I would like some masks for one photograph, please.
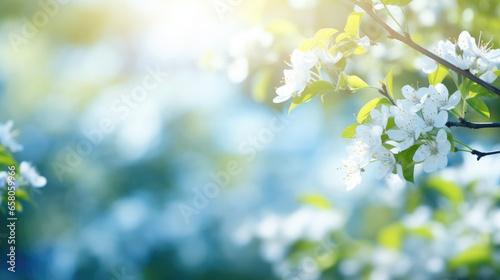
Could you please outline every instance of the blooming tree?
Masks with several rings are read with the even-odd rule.
[[[415,165],[422,165],[425,172],[430,173],[446,167],[448,162],[447,155],[451,152],[467,152],[477,156],[478,161],[485,156],[496,154],[500,152],[480,152],[455,139],[451,127],[463,127],[475,129],[490,127],[500,127],[500,123],[473,123],[466,120],[466,115],[469,108],[474,110],[484,117],[489,119],[490,113],[488,107],[482,98],[500,96],[500,90],[492,84],[500,74],[496,67],[500,62],[500,49],[492,49],[491,41],[483,42],[480,35],[478,41],[464,30],[455,41],[439,41],[436,48],[430,51],[417,44],[412,40],[406,19],[402,25],[391,13],[389,6],[399,6],[404,16],[403,8],[412,0],[350,0],[355,6],[355,11],[349,15],[343,32],[331,28],[321,29],[313,37],[302,42],[292,54],[288,69],[284,70],[284,85],[277,88],[274,102],[278,103],[293,99],[289,111],[319,95],[322,100],[324,95],[335,93],[352,93],[362,89],[374,89],[383,96],[369,101],[358,113],[357,122],[344,130],[341,136],[352,140],[347,150],[349,156],[338,169],[344,173],[344,180],[347,190],[351,190],[361,182],[364,169],[370,163],[378,163],[377,179],[381,179],[391,174],[396,174],[403,180],[414,182]],[[389,38],[399,41],[422,54],[422,71],[428,75],[429,86],[407,85],[401,88],[402,99],[395,99],[393,84],[393,69],[389,72],[384,80],[377,86],[370,85],[358,76],[346,73],[346,67],[351,61],[351,57],[368,52],[375,43],[366,36],[360,36],[360,26],[365,13],[389,33]],[[380,14],[384,14],[401,30],[396,32]],[[449,88],[442,83],[448,77],[453,81],[455,88]],[[457,118],[451,122],[450,118]]]

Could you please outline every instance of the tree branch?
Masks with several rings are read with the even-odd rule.
[[[446,125],[448,127],[464,127],[472,129],[489,128],[500,128],[500,123],[475,123],[464,120],[466,119],[460,118],[459,117],[459,122],[447,122]]]
[[[347,0],[360,7],[368,14],[390,34],[389,38],[395,39],[409,46],[424,55],[443,65],[467,78],[473,81],[500,96],[500,89],[484,81],[470,72],[469,70],[465,70],[461,69],[449,62],[440,57],[417,44],[412,40],[409,33],[406,33],[403,35],[393,29],[373,11],[372,6],[368,3],[363,3],[356,0]]]
[[[500,151],[488,152],[481,152],[476,150],[472,150],[470,154],[477,155],[477,159],[478,161],[483,157],[491,155],[500,154]]]
[[[500,154],[500,151],[487,152],[483,152],[473,149],[470,151],[466,150],[462,150],[455,147],[455,152],[461,151],[464,152],[471,153],[472,155],[476,155],[478,161],[483,157],[491,155]]]

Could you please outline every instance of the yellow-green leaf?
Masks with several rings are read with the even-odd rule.
[[[335,40],[337,44],[338,43],[345,40],[346,41],[351,41],[351,35],[347,33],[343,32],[345,33],[341,33],[338,35],[337,36]]]
[[[394,100],[393,87],[393,72],[394,66],[390,71],[388,75],[386,76],[384,80],[384,84],[386,85],[387,89],[389,92],[392,99]]]
[[[314,206],[321,209],[331,209],[331,205],[329,201],[323,196],[319,194],[305,194],[300,197],[300,202]]]
[[[488,108],[484,101],[482,100],[478,97],[467,98],[466,100],[469,106],[477,112],[484,117],[488,119],[490,118],[490,113]]]
[[[461,188],[456,184],[452,182],[446,181],[436,177],[433,177],[428,180],[426,185],[427,187],[436,191],[445,197],[453,204],[456,206],[464,200],[464,195]]]
[[[315,49],[317,45],[315,40],[314,38],[310,38],[305,40],[299,45],[298,50],[305,52]]]
[[[370,87],[370,86],[359,77],[354,75],[350,75],[352,76],[348,76],[348,83],[352,88],[356,89],[360,89]]]
[[[345,27],[344,31],[350,35],[356,38],[360,37],[359,36],[359,29],[362,18],[364,14],[364,12],[352,12],[348,17],[346,26]]]
[[[450,260],[449,264],[450,268],[454,269],[463,266],[472,265],[482,263],[488,263],[491,259],[491,251],[489,247],[485,245],[477,245],[472,247],[460,253]]]
[[[363,122],[370,114],[371,110],[375,108],[379,105],[386,104],[391,105],[390,101],[386,98],[384,97],[382,98],[377,98],[370,101],[362,108],[358,114],[357,119],[359,123],[363,123]]]
[[[382,3],[386,5],[393,5],[400,6],[402,7],[407,5],[414,0],[381,0]]]
[[[335,91],[335,89],[331,83],[324,81],[318,81],[312,83],[307,86],[300,96],[294,98],[291,105],[289,109],[289,113],[296,107],[301,104],[309,101],[315,96],[319,94],[322,95]]]
[[[321,29],[315,34],[314,39],[317,43],[321,47],[323,48],[327,46],[329,41],[334,34],[338,32],[338,30],[331,28],[323,28],[325,29]]]
[[[428,75],[429,83],[431,85],[437,85],[437,84],[442,82],[447,75],[448,75],[449,71],[445,66],[439,65],[437,69],[432,73]]]
[[[353,124],[348,127],[342,132],[341,137],[350,139],[355,138],[356,134],[356,128],[361,124]]]
[[[401,224],[397,223],[393,224],[386,227],[379,233],[378,240],[381,245],[387,248],[398,250],[402,247],[402,244],[404,240],[405,230],[404,228]]]
[[[16,170],[19,170],[18,165],[16,161],[10,153],[2,146],[0,146],[0,165],[11,166],[15,166]]]
[[[419,227],[408,229],[407,230],[408,233],[420,236],[426,238],[430,240],[433,240],[434,237],[430,228],[424,226],[420,226],[422,227]]]
[[[358,55],[362,54],[366,52],[366,49],[365,48],[361,46],[357,46],[354,51],[353,54]]]

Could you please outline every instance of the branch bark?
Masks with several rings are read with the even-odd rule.
[[[476,150],[472,150],[471,154],[476,155],[478,161],[483,157],[491,155],[500,154],[500,151],[488,152],[481,152]]]
[[[480,85],[489,90],[500,96],[500,89],[482,80],[478,77],[473,74],[468,70],[461,69],[456,66],[433,53],[424,48],[413,41],[409,33],[401,34],[393,29],[383,20],[374,12],[371,5],[367,3],[363,3],[356,0],[347,0],[360,7],[368,14],[390,34],[389,38],[395,39],[409,46],[424,55],[443,65]]]
[[[500,128],[500,123],[492,123],[494,122],[488,123],[475,123],[464,120],[466,119],[460,118],[459,117],[459,122],[447,122],[446,125],[448,127],[463,127],[472,129],[491,128]]]

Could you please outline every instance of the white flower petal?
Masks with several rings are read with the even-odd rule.
[[[377,171],[376,175],[376,179],[379,180],[383,178],[391,172],[392,172],[394,166],[388,162],[382,162],[378,170]]]
[[[434,127],[440,128],[445,126],[445,125],[448,120],[448,113],[445,111],[441,111],[434,119]]]
[[[426,159],[431,155],[430,147],[424,144],[425,145],[422,145],[418,148],[413,157],[413,161],[418,162],[424,161]]]
[[[403,132],[405,131],[392,129],[387,132],[387,133],[389,137],[393,140],[397,141],[401,141],[406,138],[407,138],[407,133]]]
[[[421,61],[421,67],[423,72],[427,74],[430,74],[437,70],[438,65],[435,61],[428,57],[424,57]]]
[[[437,159],[435,155],[431,155],[425,160],[423,164],[423,168],[426,173],[430,173],[436,170],[437,170],[438,164],[438,163]]]
[[[447,134],[445,130],[444,129],[440,129],[437,134],[436,139],[437,143],[442,143],[446,141],[447,141]]]
[[[449,109],[455,108],[454,107],[460,102],[461,98],[461,94],[459,90],[458,89],[455,93],[450,96],[449,101],[449,105],[453,107]]]
[[[273,103],[279,103],[287,101],[291,96],[292,95],[287,96],[283,95],[284,96],[277,96],[274,98],[273,99]]]
[[[486,82],[489,83],[493,83],[497,78],[497,76],[491,71],[489,71],[484,74],[480,76],[480,80],[481,79]]]

